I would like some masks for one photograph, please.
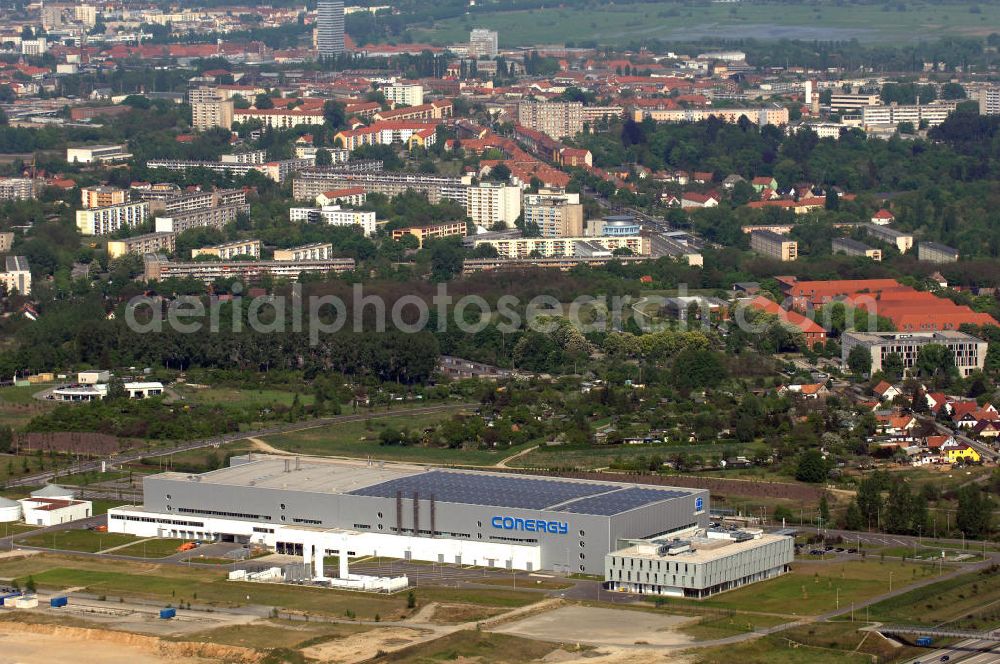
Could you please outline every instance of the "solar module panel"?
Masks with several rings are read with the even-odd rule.
[[[432,494],[436,501],[526,509],[540,509],[568,501],[608,491],[613,486],[556,480],[544,478],[534,479],[467,473],[430,471],[425,473],[399,478],[349,492],[353,495],[394,498],[399,491],[408,499],[415,491],[422,498],[429,498]]]
[[[610,516],[656,502],[688,495],[687,492],[666,490],[639,488],[626,488],[596,496],[582,498],[557,508],[556,511],[572,513]]]
[[[350,495],[390,498],[395,498],[398,491],[406,499],[417,493],[421,499],[428,499],[433,495],[436,502],[441,502],[527,509],[552,509],[570,513],[612,515],[650,503],[686,495],[686,492],[652,489],[630,488],[619,489],[618,485],[576,482],[546,478],[528,478],[440,471],[429,472],[398,478],[352,491]]]

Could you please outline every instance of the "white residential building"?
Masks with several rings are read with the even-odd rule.
[[[477,186],[468,187],[466,203],[467,215],[476,225],[489,228],[501,221],[510,229],[521,213],[521,187],[495,183],[482,183]]]
[[[388,100],[398,105],[413,106],[421,106],[424,102],[424,90],[422,85],[414,83],[397,83],[382,88],[382,92]]]
[[[126,227],[130,228],[142,225],[146,222],[149,216],[149,204],[145,202],[136,202],[97,208],[84,209],[76,211],[76,225],[81,234],[87,236],[99,236],[108,235]]]
[[[373,235],[376,230],[376,214],[372,211],[363,211],[343,209],[338,205],[315,208],[291,208],[289,213],[291,222],[321,222],[336,226],[360,226],[365,235]]]

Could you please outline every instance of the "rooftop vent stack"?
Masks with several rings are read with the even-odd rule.
[[[290,472],[290,459],[285,458],[287,459],[284,459],[284,472],[286,473]]]
[[[295,459],[295,469],[296,471],[301,470],[301,461],[300,457],[296,456]]]

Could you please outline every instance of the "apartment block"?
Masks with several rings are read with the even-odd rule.
[[[0,284],[2,284],[8,294],[17,293],[23,295],[30,295],[32,282],[30,268],[27,259],[22,256],[7,256],[5,260],[5,268],[3,272],[0,272]]]
[[[518,124],[557,139],[574,136],[583,130],[583,104],[579,102],[520,101],[518,105]]]
[[[470,36],[468,53],[470,57],[477,58],[496,58],[498,54],[498,33],[492,30],[477,28],[470,31]]]
[[[192,110],[192,128],[196,131],[205,131],[209,129],[218,127],[228,130],[232,128],[235,110],[233,100],[216,99],[216,100],[194,102],[191,104]]]
[[[622,248],[627,248],[635,255],[650,255],[650,246],[648,238],[637,236],[629,237],[612,237],[514,238],[478,239],[474,241],[474,246],[489,245],[494,247],[501,258],[510,259],[523,259],[535,255],[543,257],[596,257],[595,249],[610,252]]]
[[[903,122],[912,123],[914,127],[919,127],[920,123],[925,123],[929,126],[935,126],[944,122],[950,114],[954,112],[957,106],[957,102],[939,102],[922,105],[898,105],[894,104],[865,107],[862,112],[863,123],[866,127],[872,125],[891,125],[895,126]]]
[[[326,260],[333,258],[333,245],[330,243],[314,243],[301,246],[275,250],[273,260],[278,261]]]
[[[851,350],[856,347],[860,347],[871,353],[871,373],[881,371],[887,355],[894,354],[902,358],[904,368],[908,371],[915,365],[921,348],[930,344],[946,346],[952,352],[954,363],[961,375],[966,376],[983,369],[988,346],[987,342],[970,335],[956,331],[914,332],[870,332],[866,333],[849,331],[842,334],[842,356],[845,366]]]
[[[410,149],[417,147],[428,147],[435,144],[437,135],[436,124],[423,122],[405,121],[376,122],[369,126],[351,130],[343,130],[334,135],[334,142],[344,149],[351,151],[367,145],[402,145]]]
[[[229,260],[241,256],[250,256],[254,258],[260,258],[261,254],[262,243],[258,240],[241,240],[192,250],[191,255],[192,259],[202,256],[213,256],[222,260]]]
[[[1000,115],[1000,87],[991,86],[979,90],[974,97],[978,98],[980,115]]]
[[[181,193],[156,201],[150,201],[150,211],[155,214],[174,215],[191,211],[221,206],[242,205],[246,204],[246,195],[242,189],[224,189],[226,190],[204,191]]]
[[[338,189],[325,192],[315,197],[316,206],[346,205],[354,207],[359,207],[365,204],[367,197],[364,189],[359,187],[349,187],[351,188]]]
[[[905,253],[913,247],[913,234],[903,233],[895,230],[886,225],[870,224],[865,224],[865,229],[869,236],[896,247],[900,253]]]
[[[211,227],[220,229],[228,224],[236,221],[240,213],[249,214],[250,208],[246,203],[242,205],[230,205],[191,210],[187,212],[182,212],[168,216],[158,216],[155,220],[155,232],[160,233],[172,232],[179,233],[192,228],[201,227]]]
[[[36,182],[33,178],[0,178],[0,200],[26,200],[36,198],[37,191]]]
[[[957,249],[939,243],[928,241],[923,241],[918,244],[918,260],[937,263],[950,263],[959,261],[959,253]]]
[[[96,146],[73,147],[67,148],[67,162],[84,164],[104,162],[113,162],[126,161],[132,157],[132,154],[128,152],[126,145],[94,145]]]
[[[143,225],[149,217],[149,204],[145,202],[136,202],[97,208],[84,209],[76,211],[76,225],[81,234],[87,236],[97,236],[108,235],[124,228],[132,228]]]
[[[338,205],[315,208],[291,208],[289,212],[290,221],[297,222],[324,223],[335,226],[359,226],[365,235],[373,235],[376,230],[376,213],[372,211],[363,211],[347,209],[343,209]]]
[[[411,235],[417,238],[419,247],[422,247],[427,240],[448,237],[464,237],[467,231],[467,227],[465,221],[456,221],[447,223],[424,226],[400,228],[392,230],[392,239],[397,241],[407,235]]]
[[[176,248],[176,239],[177,233],[167,232],[163,233],[150,233],[131,237],[120,240],[109,240],[107,244],[107,251],[109,258],[116,259],[128,254],[144,255],[148,253],[157,253],[162,252],[173,253]]]
[[[535,194],[524,194],[523,203],[524,225],[534,224],[538,226],[542,237],[578,237],[584,235],[584,222],[583,207],[579,200],[579,194],[575,193],[551,192],[542,192]]]
[[[852,239],[848,238],[837,238],[832,241],[832,250],[834,254],[840,253],[850,256],[863,256],[878,262],[882,260],[882,253],[880,249],[874,248]]]
[[[13,232],[0,232],[0,254],[5,254],[10,252],[13,246],[14,234]]]
[[[422,85],[414,83],[395,83],[395,84],[383,87],[381,90],[386,99],[398,105],[413,106],[419,106],[424,104],[424,90]]]
[[[358,187],[364,189],[366,193],[381,193],[391,198],[412,190],[426,195],[433,205],[446,198],[465,205],[467,200],[467,190],[472,181],[470,175],[458,178],[435,176],[413,173],[350,173],[325,171],[320,169],[307,169],[297,174],[293,181],[293,197],[297,200],[313,200],[317,196],[329,190]]]
[[[855,113],[868,107],[881,105],[881,100],[879,94],[841,93],[833,93],[831,96],[830,110],[837,113]]]
[[[292,109],[282,108],[256,109],[235,109],[234,114],[234,121],[241,122],[249,120],[259,120],[264,126],[274,129],[287,129],[302,125],[321,125],[325,123],[325,117],[322,110],[313,110],[296,107]]]
[[[767,230],[751,232],[750,237],[751,249],[760,254],[784,262],[797,260],[797,242],[785,236]]]
[[[286,261],[265,261],[255,260],[233,261],[207,261],[173,262],[158,254],[146,254],[144,262],[144,278],[148,281],[156,281],[171,278],[193,278],[209,284],[220,278],[235,278],[245,282],[255,282],[266,276],[294,281],[303,273],[320,274],[338,274],[355,269],[355,260],[350,258],[335,258],[324,260]]]
[[[515,222],[521,213],[521,187],[485,182],[475,186],[469,187],[467,191],[466,209],[468,217],[472,220],[474,224],[488,228],[501,222],[508,228],[512,228]]]
[[[675,109],[634,109],[633,114],[634,120],[638,122],[648,118],[658,122],[698,122],[714,117],[730,124],[737,124],[742,116],[760,126],[770,125],[781,126],[787,125],[789,121],[788,108],[774,106],[761,108],[713,108],[709,109],[701,108]]]
[[[81,203],[84,208],[97,208],[125,204],[128,200],[128,192],[120,188],[104,185],[96,186],[86,187],[81,190]]]

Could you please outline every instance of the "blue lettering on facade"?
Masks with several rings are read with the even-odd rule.
[[[513,530],[529,532],[539,532],[564,535],[568,533],[568,522],[562,521],[552,521],[541,519],[527,519],[519,517],[507,517],[495,516],[491,518],[491,524],[494,528],[506,530]]]
[[[703,510],[704,503],[702,497],[697,497],[695,503],[695,512],[699,512]]]

